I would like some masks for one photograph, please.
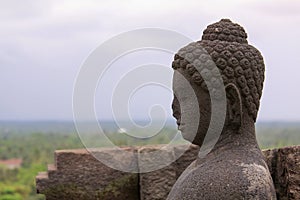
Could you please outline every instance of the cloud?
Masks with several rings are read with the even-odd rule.
[[[28,119],[55,118],[72,119],[71,109],[73,85],[81,64],[91,51],[104,41],[115,35],[125,31],[143,27],[158,27],[174,30],[200,41],[203,29],[210,23],[217,21],[222,18],[229,18],[245,27],[249,35],[249,41],[263,51],[268,65],[266,91],[263,101],[261,119],[271,119],[288,118],[299,119],[300,109],[298,105],[299,99],[295,94],[295,85],[300,85],[300,80],[296,78],[299,71],[297,67],[299,60],[295,52],[298,52],[300,29],[296,27],[300,22],[299,1],[268,0],[264,1],[254,0],[247,0],[243,1],[235,0],[228,1],[218,0],[207,1],[191,0],[183,1],[179,0],[169,1],[163,1],[155,0],[151,1],[129,0],[95,1],[89,0],[85,1],[73,0],[52,1],[48,0],[42,1],[25,0],[21,2],[16,0],[0,1],[0,66],[0,91],[3,95],[0,108],[0,119]],[[289,109],[280,104],[286,100],[282,92],[291,100]],[[286,72],[285,69],[296,72],[288,76],[281,76]],[[277,114],[273,114],[274,106],[283,111]],[[279,87],[290,88],[286,90],[278,90]],[[289,80],[289,76],[293,77],[293,81]],[[284,62],[289,64],[284,68]],[[295,113],[291,118],[290,113]],[[170,101],[166,98],[165,103]]]
[[[256,11],[256,12],[266,16],[271,16],[275,17],[275,20],[278,20],[278,18],[285,17],[294,17],[299,18],[300,1],[299,3],[299,1],[291,0],[293,1],[275,0],[268,0],[264,1],[259,1],[261,2],[254,4],[250,4],[252,3],[248,2],[248,6],[252,9]]]

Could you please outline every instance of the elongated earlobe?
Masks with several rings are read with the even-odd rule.
[[[238,89],[234,84],[230,83],[225,86],[227,101],[227,118],[228,124],[232,129],[237,130],[241,127],[242,117],[242,102],[239,90]]]

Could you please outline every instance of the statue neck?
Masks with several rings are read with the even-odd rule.
[[[232,130],[227,128],[225,128],[229,126],[225,126],[218,141],[208,155],[207,154],[208,157],[220,154],[221,153],[233,151],[235,150],[240,151],[258,150],[260,151],[256,138],[255,130],[255,126],[254,123],[249,123],[247,124],[243,124],[243,126],[238,130]]]

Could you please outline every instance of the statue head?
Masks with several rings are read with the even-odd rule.
[[[237,134],[239,129],[247,124],[254,124],[256,120],[263,88],[264,74],[264,63],[263,58],[259,51],[247,43],[247,35],[243,27],[234,23],[227,19],[223,19],[220,21],[210,25],[204,30],[201,41],[194,42],[179,50],[175,55],[172,66],[176,73],[179,73],[188,80],[197,98],[198,105],[193,105],[195,109],[199,109],[200,115],[199,125],[197,130],[196,136],[192,138],[185,133],[184,126],[189,126],[186,122],[182,125],[181,116],[182,112],[191,112],[191,110],[182,110],[181,106],[189,103],[189,98],[182,98],[178,99],[175,92],[173,103],[172,102],[173,116],[177,119],[177,123],[182,133],[184,138],[195,144],[201,145],[205,136],[209,125],[211,114],[211,98],[219,99],[218,89],[222,84],[225,86],[226,100],[226,116],[224,129],[236,130]],[[180,84],[174,74],[173,82]],[[218,74],[221,78],[216,78]]]

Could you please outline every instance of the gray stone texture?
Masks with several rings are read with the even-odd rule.
[[[166,199],[168,194],[169,193],[161,191],[170,191],[172,187],[176,181],[176,166],[173,162],[172,164],[157,170],[146,173],[140,173],[139,177],[140,183],[140,195],[141,199],[146,200],[155,200]],[[147,166],[152,166],[155,161],[168,162],[174,160],[174,151],[170,150],[161,151],[161,153],[154,157],[149,155],[154,155],[150,154],[158,150],[158,146],[151,146],[149,147],[143,147],[139,149],[139,155],[143,154],[142,155],[139,160],[139,167],[145,168]],[[168,161],[164,160],[168,157]],[[141,170],[144,171],[146,170]]]
[[[127,200],[133,200],[166,199],[168,194],[176,180],[183,171],[192,161],[196,159],[199,147],[192,145],[188,150],[183,153],[184,147],[180,145],[173,147],[173,151],[164,152],[171,157],[184,153],[181,157],[170,165],[161,169],[152,172],[136,174],[122,172],[109,168],[97,160],[85,150],[81,149],[77,150],[61,150],[55,152],[55,165],[48,165],[48,172],[40,172],[36,178],[37,193],[45,194],[47,200],[52,200],[56,199],[65,200],[70,199],[87,200],[91,199],[118,200],[126,199]],[[282,200],[300,200],[300,146],[294,146],[262,151],[264,155],[272,176],[276,190],[277,199]],[[137,151],[146,155],[145,153],[154,151],[162,146],[144,146],[146,147],[127,148],[128,151]],[[143,164],[151,163],[151,159],[147,160],[147,156],[143,156]],[[136,162],[136,157],[123,158],[129,161]],[[94,151],[107,153],[108,149],[99,149]],[[112,149],[110,153],[114,153]]]
[[[55,151],[55,165],[48,165],[48,173],[40,172],[36,178],[37,192],[40,193],[45,194],[47,200],[66,199],[119,199],[134,200],[139,198],[138,183],[138,175],[136,174],[127,173],[115,170],[106,166],[96,159],[84,149],[77,150],[65,150]],[[103,151],[98,152],[107,153],[107,148]],[[127,149],[128,151],[132,151],[134,149]],[[124,158],[129,160],[134,158]]]
[[[277,149],[267,150],[263,151],[267,163],[276,189],[277,199],[284,200],[291,199],[296,200],[300,200],[300,146],[291,146],[293,147],[288,147]]]

